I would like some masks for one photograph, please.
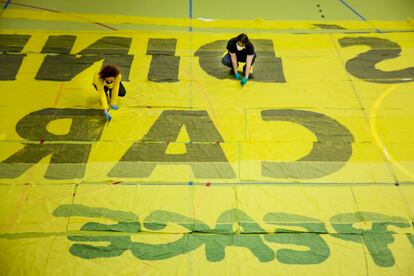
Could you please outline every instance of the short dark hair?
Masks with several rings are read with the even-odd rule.
[[[242,33],[243,34],[239,34],[237,37],[237,42],[240,42],[244,44],[245,45],[249,43],[250,43],[248,36],[246,34]]]
[[[113,65],[107,65],[103,66],[99,73],[100,78],[103,79],[107,78],[108,77],[117,77],[120,73],[120,71],[117,66]]]

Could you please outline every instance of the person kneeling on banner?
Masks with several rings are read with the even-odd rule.
[[[104,116],[107,121],[111,121],[112,117],[109,112],[110,109],[117,110],[119,109],[117,102],[118,102],[118,97],[123,97],[126,95],[126,91],[121,81],[122,77],[120,71],[117,66],[111,65],[106,65],[93,77],[93,85],[97,92],[101,102],[102,107],[104,111]]]
[[[237,80],[240,80],[241,85],[245,85],[250,76],[252,78],[253,69],[253,65],[256,59],[256,55],[253,45],[246,34],[242,33],[236,37],[229,40],[227,44],[227,51],[222,59],[222,63],[226,66],[230,67],[231,69],[230,73],[234,75]],[[244,76],[242,77],[239,72],[239,63],[242,64],[244,63],[243,72]]]

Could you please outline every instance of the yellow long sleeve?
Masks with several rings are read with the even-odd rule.
[[[96,87],[98,93],[98,97],[100,98],[101,105],[103,109],[107,109],[109,108],[107,98],[104,89],[105,84],[103,80],[100,78],[99,74],[96,74],[93,79],[93,83]]]

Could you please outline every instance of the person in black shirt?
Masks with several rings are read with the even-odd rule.
[[[227,44],[227,48],[228,52],[224,55],[222,59],[222,63],[226,66],[232,68],[231,72],[234,73],[236,79],[240,80],[241,86],[246,84],[250,74],[253,72],[252,66],[256,58],[256,53],[255,53],[253,44],[250,41],[246,34],[242,33],[236,37],[229,40]],[[244,71],[244,75],[242,78],[238,70],[238,62],[245,62]]]

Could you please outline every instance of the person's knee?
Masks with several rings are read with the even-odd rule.
[[[126,95],[126,90],[124,86],[122,84],[122,82],[119,88],[119,91],[118,96],[123,97]]]
[[[253,65],[255,61],[257,56],[255,52],[252,60],[252,63],[251,64]]]
[[[223,56],[222,60],[222,64],[226,66],[229,66],[229,62],[228,61],[225,56],[224,58]]]
[[[228,67],[231,67],[232,65],[230,57],[230,55],[229,54],[225,55],[222,59],[222,64]]]

